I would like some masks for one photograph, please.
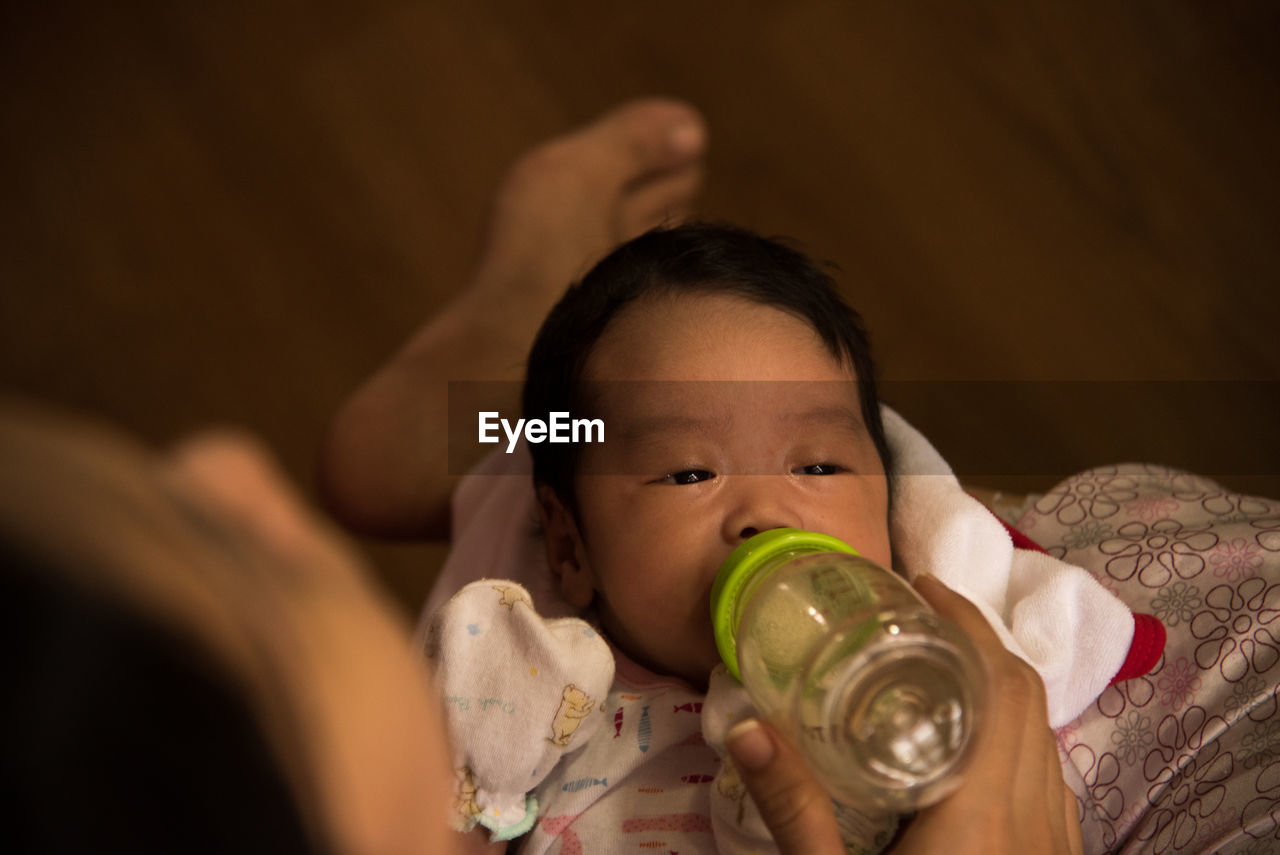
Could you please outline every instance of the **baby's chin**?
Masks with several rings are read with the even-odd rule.
[[[697,690],[704,691],[708,688],[711,672],[721,661],[714,647],[695,656],[663,656],[652,651],[630,649],[618,645],[621,652],[633,662],[660,678],[674,678]]]
[[[694,661],[686,660],[666,670],[665,673],[679,678],[692,687],[704,692],[708,689],[711,673],[715,667],[722,663],[717,651],[713,647],[711,651],[700,656]]]
[[[646,644],[644,640],[618,631],[616,627],[610,627],[607,621],[602,621],[602,628],[614,647],[630,660],[658,677],[675,678],[698,690],[705,691],[709,684],[711,672],[721,661],[713,634],[708,626],[705,638],[699,633],[682,647],[660,644]]]

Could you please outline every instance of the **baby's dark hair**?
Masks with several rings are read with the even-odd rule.
[[[785,311],[806,322],[818,334],[830,354],[856,371],[862,417],[887,473],[892,469],[882,420],[869,339],[860,315],[841,298],[831,277],[809,257],[778,239],[768,239],[740,227],[714,223],[696,223],[652,230],[616,248],[570,288],[546,317],[529,354],[522,401],[523,417],[545,419],[550,412],[582,413],[586,408],[582,379],[589,357],[607,326],[624,308],[642,298],[686,294],[728,294]],[[535,484],[550,486],[571,511],[578,515],[572,484],[578,457],[578,443],[530,443]]]

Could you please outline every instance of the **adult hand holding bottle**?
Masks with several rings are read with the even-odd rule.
[[[1083,851],[1076,799],[1063,782],[1054,735],[1048,726],[1045,696],[1040,678],[1030,666],[1006,650],[975,606],[930,577],[918,579],[916,588],[937,612],[953,621],[975,643],[988,669],[990,706],[979,736],[979,742],[961,788],[943,801],[918,813],[891,851],[895,855],[936,852],[1033,855],[1077,855]],[[730,732],[728,746],[743,779],[783,855],[840,855],[844,852],[828,794],[809,771],[798,753],[765,723],[741,723]]]

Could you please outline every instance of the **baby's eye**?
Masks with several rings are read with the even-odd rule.
[[[833,463],[818,463],[805,466],[797,470],[800,474],[821,476],[838,474],[847,471],[844,467]]]
[[[715,474],[711,471],[699,469],[687,469],[669,474],[659,480],[663,483],[678,485],[689,485],[698,483],[709,480],[715,477]]]

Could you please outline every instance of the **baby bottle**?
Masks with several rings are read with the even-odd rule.
[[[720,567],[712,592],[712,612],[718,649],[730,672],[742,682],[758,709],[790,736],[834,798],[855,807],[873,806],[902,813],[932,804],[954,791],[970,751],[983,703],[984,680],[977,650],[952,624],[936,615],[900,576],[858,555],[850,546],[831,536],[785,527],[761,532],[741,544]]]

